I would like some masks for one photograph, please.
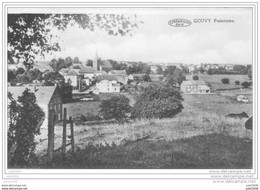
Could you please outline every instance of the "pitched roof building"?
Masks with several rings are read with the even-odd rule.
[[[60,95],[59,94],[56,86],[34,86],[30,87],[20,86],[10,86],[12,87],[8,87],[8,92],[10,92],[15,100],[18,100],[18,97],[22,95],[26,88],[27,88],[32,92],[34,93],[36,98],[36,102],[43,110],[45,114],[45,118],[41,128],[47,128],[48,126],[48,118],[50,110],[53,110],[55,113],[55,118],[59,121],[62,117],[62,100]]]
[[[190,81],[183,81],[180,88],[182,92],[189,94],[199,94],[210,93],[210,87],[208,87],[206,83],[204,82],[206,81],[200,80],[192,80]]]

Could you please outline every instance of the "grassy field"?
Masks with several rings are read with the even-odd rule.
[[[105,94],[100,94],[98,95],[99,99],[99,101],[85,101],[75,102],[71,103],[63,104],[63,108],[67,108],[67,113],[68,117],[70,116],[73,118],[78,117],[82,115],[92,114],[93,115],[99,115],[99,110],[100,110],[99,106],[100,106],[102,100],[104,100],[108,99],[114,95],[116,94],[110,93],[103,93]]]
[[[80,125],[75,127],[75,144],[77,148],[76,156],[72,157],[69,153],[65,161],[60,161],[60,154],[57,154],[55,160],[55,168],[162,168],[252,168],[252,132],[244,130],[244,120],[227,118],[216,114],[210,114],[202,111],[200,115],[194,115],[194,113],[181,113],[178,117],[167,119],[139,120],[131,123],[94,126],[84,126]],[[61,146],[62,138],[62,126],[55,127],[55,149]],[[47,139],[39,144],[37,150],[41,147],[42,149],[39,153],[46,152]],[[67,134],[71,134],[68,129]]]
[[[221,79],[226,78],[230,79],[229,80],[230,85],[231,84],[235,84],[236,79],[237,80],[241,82],[240,83],[244,82],[245,81],[250,81],[248,75],[211,75],[205,74],[202,74],[198,75],[200,80],[204,80],[205,82],[212,83],[222,83]],[[192,80],[192,76],[194,75],[187,75],[186,78],[188,80]]]
[[[222,95],[215,94],[209,95],[189,95],[187,94],[183,95],[184,101],[184,108],[183,112],[192,112],[195,114],[201,114],[201,111],[205,112],[218,114],[220,116],[224,116],[230,113],[240,113],[244,111],[245,112],[250,116],[253,114],[253,107],[252,102],[246,103],[239,102],[236,100],[236,96],[232,95],[233,93],[230,92],[226,92]],[[250,94],[251,99],[252,101],[252,97]]]
[[[229,89],[242,87],[239,85],[235,85],[235,81],[237,80],[240,81],[240,85],[243,82],[247,81],[248,82],[250,81],[248,75],[215,75],[202,74],[198,75],[200,80],[204,80],[206,83],[210,84],[211,89],[215,90],[218,89]],[[229,84],[222,84],[221,78],[222,79],[224,78],[228,78],[229,80]],[[192,80],[192,76],[194,75],[187,75],[186,78],[188,80]]]

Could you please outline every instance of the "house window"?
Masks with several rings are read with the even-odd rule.
[[[114,88],[115,91],[118,89]]]

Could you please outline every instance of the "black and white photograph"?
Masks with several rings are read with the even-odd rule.
[[[210,178],[224,178],[222,174],[242,174],[234,178],[254,181],[258,164],[257,105],[258,101],[257,80],[257,3],[223,4],[197,3],[177,4],[99,3],[2,3],[2,23],[3,36],[2,47],[2,84],[3,100],[2,104],[3,176],[19,176],[26,178],[31,174],[37,179],[37,173],[63,174],[79,173],[83,175],[93,173],[98,178],[98,174],[114,173],[130,175],[144,173],[149,177],[149,173],[158,174],[181,174],[185,179],[185,173],[193,175],[204,174]],[[198,175],[200,179],[206,176]]]

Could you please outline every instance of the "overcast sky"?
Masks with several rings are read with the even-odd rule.
[[[47,59],[55,57],[55,58],[71,56],[72,57],[78,56],[82,62],[88,59],[93,59],[96,51],[102,59],[112,59],[120,61],[170,62],[187,63],[223,63],[246,64],[252,64],[252,10],[248,8],[170,8],[166,9],[138,9],[116,10],[120,13],[133,14],[137,14],[137,19],[145,22],[132,32],[132,37],[128,36],[108,36],[105,32],[96,30],[92,32],[74,27],[69,29],[60,36],[62,51],[51,56],[48,56]],[[173,27],[168,24],[169,20],[178,18],[187,19],[193,23],[187,27]],[[235,20],[231,23],[216,23],[213,19],[222,19]],[[194,19],[211,19],[211,23],[194,23]],[[106,10],[108,14],[111,11]]]

